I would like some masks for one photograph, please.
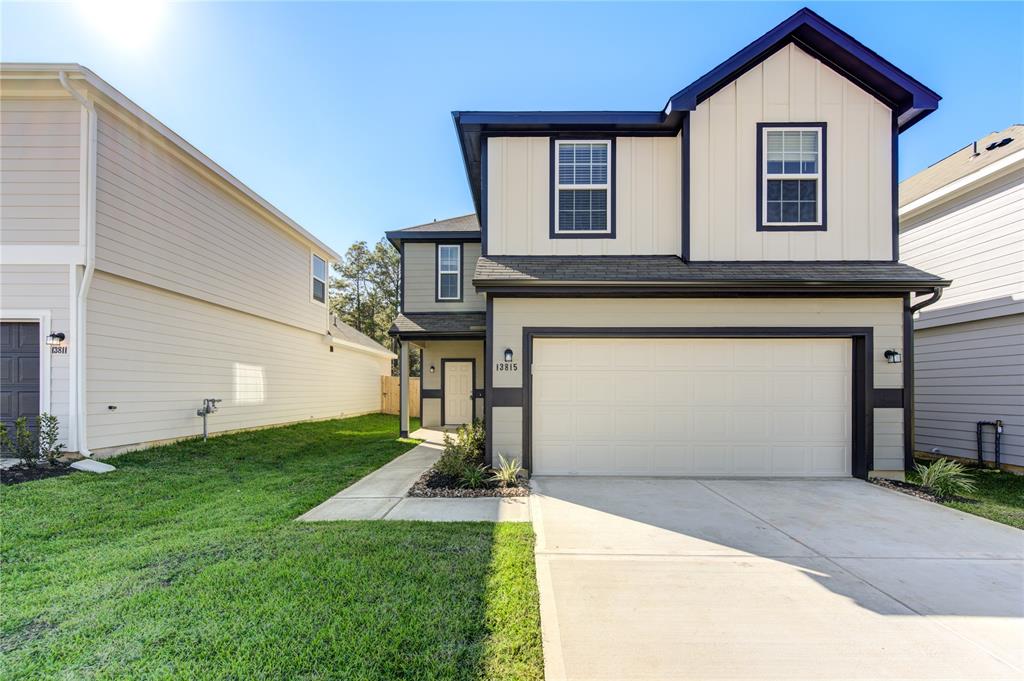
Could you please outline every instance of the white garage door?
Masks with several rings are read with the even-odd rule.
[[[535,339],[533,350],[532,405],[532,465],[537,475],[821,476],[851,476],[851,340],[842,339],[575,339]]]

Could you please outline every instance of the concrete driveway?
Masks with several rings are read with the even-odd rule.
[[[1024,679],[1024,532],[858,481],[795,481],[537,477],[531,504],[537,536],[537,562],[547,676],[555,679]]]

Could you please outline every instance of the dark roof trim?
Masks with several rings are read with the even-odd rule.
[[[899,117],[899,131],[905,130],[937,108],[940,96],[936,93],[855,39],[808,8],[803,8],[738,52],[720,65],[671,97],[666,106],[666,112],[694,110],[698,104],[787,44],[793,42],[895,109]]]
[[[444,332],[439,332],[435,333],[419,331],[415,332],[403,332],[393,327],[388,331],[388,335],[402,340],[473,340],[482,339],[486,336],[484,331],[476,332],[462,332],[458,333]]]
[[[850,281],[829,281],[729,280],[668,282],[662,281],[640,282],[599,282],[589,283],[573,282],[557,283],[547,282],[476,280],[472,281],[477,289],[491,293],[519,294],[528,293],[547,293],[559,296],[598,294],[626,295],[631,296],[689,292],[704,295],[721,293],[762,294],[789,293],[798,291],[810,294],[831,292],[836,293],[924,293],[950,285],[948,281],[913,282],[909,281],[880,282]]]
[[[405,232],[401,230],[389,231],[385,233],[388,240],[397,248],[401,242],[410,241],[422,241],[431,242],[441,240],[471,242],[476,241],[480,241],[481,235],[479,231],[474,232],[460,231],[445,231],[441,230],[434,232],[425,231]]]
[[[676,134],[688,112],[694,110],[698,104],[787,44],[794,43],[890,106],[896,112],[898,133],[904,131],[936,109],[942,97],[808,8],[802,8],[714,69],[671,97],[662,111],[591,111],[545,112],[458,111],[452,113],[476,210],[480,212],[480,139],[490,134],[515,135],[566,134],[596,132],[635,136]]]

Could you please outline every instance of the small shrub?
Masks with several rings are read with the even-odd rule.
[[[476,418],[471,424],[464,424],[459,427],[456,434],[457,444],[464,454],[469,460],[479,464],[483,464],[485,456],[486,436],[486,432],[482,421]]]
[[[516,486],[523,469],[518,460],[513,458],[507,458],[499,453],[498,455],[499,463],[490,479],[504,487]]]
[[[461,478],[463,472],[473,464],[474,458],[471,452],[467,451],[461,439],[452,438],[447,432],[444,436],[442,454],[433,467],[440,473],[455,478]]]
[[[38,460],[39,454],[39,447],[38,442],[28,427],[27,418],[21,417],[15,420],[15,430],[13,440],[5,426],[0,433],[0,449],[6,454],[21,460],[22,464],[28,467],[34,467]]]
[[[969,494],[976,489],[972,474],[963,465],[950,459],[938,459],[929,465],[915,464],[915,470],[919,477],[921,486],[940,498],[947,498]]]
[[[467,465],[460,476],[460,486],[469,489],[479,489],[485,487],[487,482],[487,469],[482,465]]]
[[[57,465],[65,446],[59,442],[59,422],[57,417],[45,412],[39,416],[39,454],[52,466]]]

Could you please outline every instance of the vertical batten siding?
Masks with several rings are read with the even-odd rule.
[[[327,308],[311,299],[310,247],[221,187],[207,173],[202,172],[169,149],[104,109],[99,116],[97,203],[97,269],[313,331],[327,330]],[[258,295],[249,283],[258,280]]]
[[[915,332],[915,449],[970,458],[976,458],[976,421],[1004,420],[1005,428],[1002,443],[1002,462],[1024,467],[1024,313],[964,323],[922,329]],[[992,461],[993,445],[991,429],[985,429],[985,459]]]
[[[679,254],[681,250],[680,163],[680,137],[615,137],[615,238],[589,239],[550,239],[550,137],[492,137],[487,139],[487,185],[488,255],[612,255]]]
[[[496,298],[494,302],[493,348],[512,348],[517,357],[523,357],[522,332],[523,327],[604,327],[612,330],[622,328],[625,320],[633,327],[761,327],[784,326],[832,327],[872,327],[874,331],[873,366],[874,388],[903,388],[903,366],[887,364],[883,352],[890,348],[902,351],[902,298],[752,299],[584,299]],[[875,464],[876,470],[903,470],[902,409],[875,409],[875,413],[884,426],[876,431],[875,442],[881,445]],[[517,456],[522,454],[522,409],[518,407],[495,407],[493,411],[492,451]],[[530,368],[522,366],[518,372],[496,372],[491,374],[491,385],[498,388],[521,388],[523,372]]]
[[[693,260],[890,260],[892,256],[891,135],[891,109],[793,44],[783,48],[703,102],[691,114],[690,128],[691,194],[691,255]],[[756,160],[758,122],[825,122],[827,126],[826,182],[827,230],[808,232],[760,232],[756,230],[756,198],[758,174]]]
[[[1024,294],[1024,169],[1020,169],[902,222],[900,240],[902,261],[952,280],[953,284],[936,304],[928,308],[924,314],[929,317],[937,311],[961,305]]]
[[[486,308],[483,294],[477,293],[472,281],[477,261],[481,253],[481,242],[466,242],[462,244],[462,282],[463,290],[462,301],[436,301],[437,273],[437,244],[432,242],[405,242],[404,247],[405,289],[404,312],[433,312],[482,311]]]
[[[81,107],[71,99],[0,99],[0,244],[79,244],[79,174],[82,119]]]
[[[195,413],[205,397],[224,398],[218,412],[209,418],[212,432],[380,411],[381,376],[390,374],[390,359],[337,346],[332,354],[322,335],[98,272],[89,293],[87,378],[88,440],[91,449],[113,448],[201,434],[202,421]]]
[[[421,364],[422,383],[420,389],[433,390],[440,390],[442,386],[442,359],[475,359],[474,389],[483,389],[485,368],[484,355],[484,345],[482,341],[426,341],[421,344],[423,351],[423,360]],[[423,398],[423,426],[440,426],[443,415],[440,410],[441,398]],[[478,418],[484,418],[484,399],[475,398],[475,413]],[[432,375],[428,369],[432,364],[436,369]]]
[[[65,265],[4,265],[0,270],[0,309],[49,311],[51,332],[62,332],[66,334],[70,353],[77,341],[70,326],[70,296],[69,267]],[[70,354],[46,354],[44,358],[50,361],[50,412],[60,420],[62,440],[66,443],[69,435],[71,378],[70,373]]]

